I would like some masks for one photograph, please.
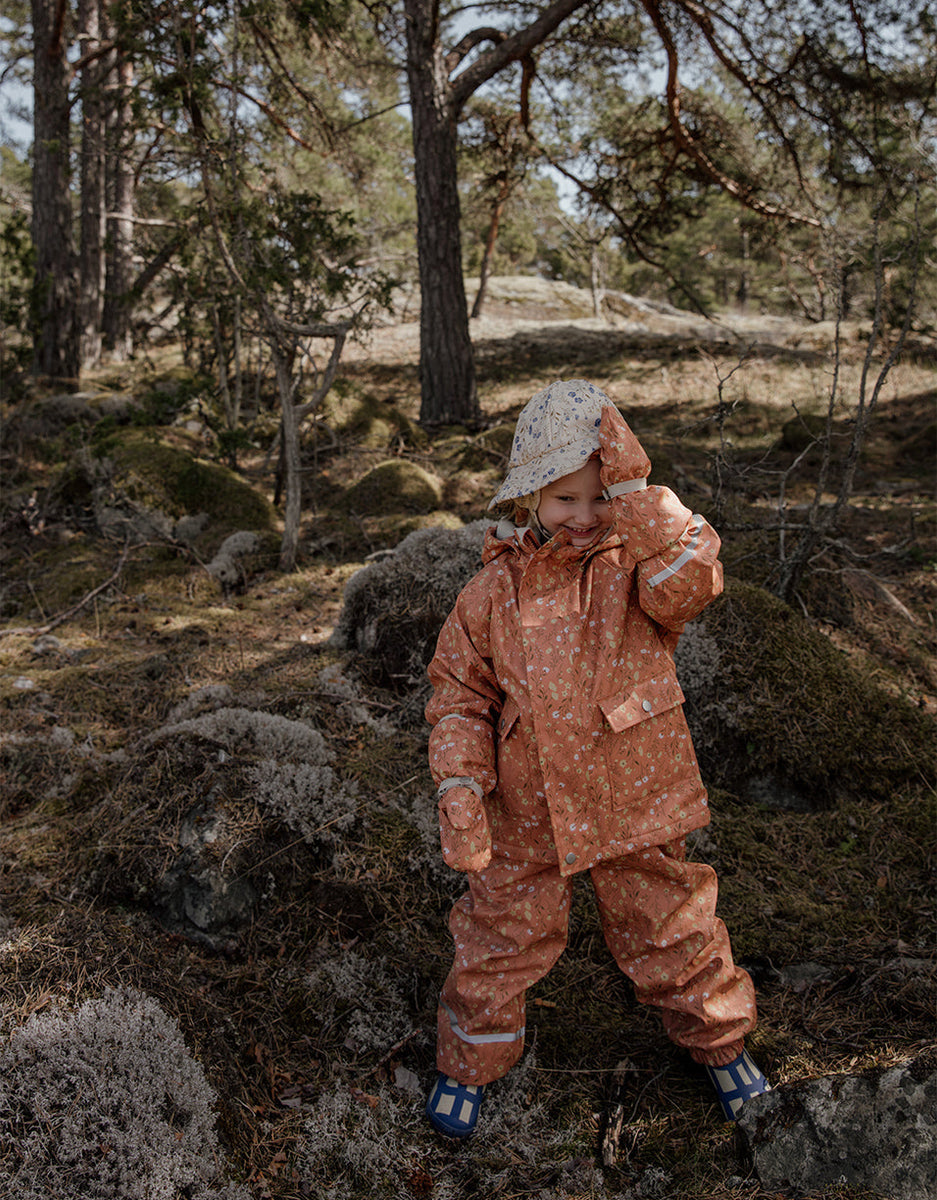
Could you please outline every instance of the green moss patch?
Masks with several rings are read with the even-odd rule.
[[[439,478],[414,463],[395,458],[378,464],[349,489],[341,500],[341,507],[359,514],[378,515],[395,512],[407,512],[428,513],[440,507],[442,502],[442,484]]]
[[[761,588],[730,580],[724,595],[705,612],[705,625],[721,647],[720,678],[728,695],[715,698],[729,707],[728,723],[712,710],[716,751],[705,756],[711,777],[732,787],[740,776],[775,774],[824,805],[840,797],[887,797],[909,780],[933,777],[935,764],[934,722],[926,713],[883,688],[796,612]],[[734,730],[727,739],[726,723]]]
[[[124,432],[110,436],[101,448],[114,465],[112,487],[136,503],[159,510],[177,518],[187,514],[208,513],[216,533],[236,529],[268,530],[274,527],[276,516],[274,508],[257,490],[231,470],[218,464],[207,462],[148,433]]]
[[[428,436],[420,426],[405,414],[388,398],[382,398],[371,391],[361,396],[344,387],[333,387],[324,400],[319,416],[336,433],[353,440],[358,447],[374,449],[386,449],[396,444],[420,447],[427,445]]]

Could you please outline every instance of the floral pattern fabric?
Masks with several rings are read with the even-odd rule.
[[[697,1061],[715,1066],[730,1062],[742,1051],[744,1036],[755,1024],[755,997],[749,976],[734,965],[725,926],[715,915],[716,874],[704,864],[685,861],[683,843],[679,840],[594,867],[591,874],[606,942],[620,968],[633,983],[637,1000],[661,1008],[665,1031]],[[456,949],[454,964],[443,987],[438,1010],[437,1067],[444,1073],[465,1083],[485,1083],[503,1076],[520,1057],[525,1039],[525,990],[548,973],[566,946],[571,889],[571,878],[560,873],[557,862],[497,858],[483,871],[469,876],[469,891],[455,904],[449,921]]]

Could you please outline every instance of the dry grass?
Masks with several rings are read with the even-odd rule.
[[[504,465],[505,438],[453,430],[422,446],[400,434],[419,409],[412,332],[396,328],[349,361],[346,387],[400,412],[391,445],[364,449],[340,429],[320,442],[310,476],[305,559],[291,577],[262,564],[243,592],[224,602],[194,560],[155,546],[134,548],[117,583],[55,630],[59,647],[38,657],[34,632],[0,636],[0,757],[4,802],[0,832],[0,915],[10,923],[0,957],[0,1022],[6,1031],[55,1001],[73,1003],[115,985],[143,989],[174,1016],[218,1093],[220,1132],[234,1169],[259,1199],[292,1200],[325,1194],[331,1180],[341,1196],[610,1196],[634,1190],[688,1200],[775,1200],[752,1179],[697,1070],[662,1037],[656,1016],[638,1007],[607,954],[586,882],[577,885],[568,954],[528,998],[534,1066],[516,1092],[492,1088],[492,1122],[467,1148],[444,1145],[422,1124],[419,1099],[394,1089],[395,1070],[405,1067],[425,1086],[432,1076],[435,997],[451,956],[445,915],[461,883],[432,860],[413,814],[431,817],[424,733],[419,727],[375,728],[330,694],[319,675],[337,656],[322,645],[337,619],[343,585],[369,552],[400,540],[400,518],[347,520],[329,501],[390,453],[409,458],[443,480],[447,509],[466,520],[479,516]],[[858,758],[839,763],[835,801],[822,812],[786,813],[758,809],[727,790],[714,793],[714,822],[699,850],[720,866],[723,915],[758,986],[761,1014],[754,1050],[777,1081],[900,1062],[933,1043],[932,770],[924,761],[890,794],[867,795]],[[202,793],[238,778],[201,751],[184,760],[141,744],[179,701],[201,686],[225,684],[269,712],[314,723],[334,751],[337,770],[361,788],[361,817],[336,855],[257,817],[249,796],[237,796],[241,865],[265,895],[251,924],[215,950],[161,928],[148,905],[153,882],[176,852],[179,820]],[[877,692],[935,710],[932,463],[908,450],[932,422],[932,366],[912,362],[892,374],[845,528],[802,594],[812,624],[859,665]],[[477,330],[481,401],[494,426],[510,424],[532,392],[555,377],[585,374],[622,402],[663,477],[706,512],[715,501],[710,455],[718,448],[716,385],[736,361],[728,334],[682,343],[664,320],[641,335],[580,320],[547,326],[494,314]],[[730,378],[723,393],[732,410],[731,491],[724,499],[725,559],[734,578],[760,584],[771,576],[774,542],[753,527],[769,510],[777,473],[797,457],[780,439],[793,402],[804,414],[822,410],[828,376],[807,330],[743,330],[775,342]],[[33,530],[10,504],[2,515],[6,629],[35,629],[109,575],[120,552],[50,509],[44,530]],[[349,1039],[356,1004],[311,986],[317,968],[352,954],[385,961],[407,1021],[384,1046],[356,1047]],[[350,1094],[358,1110],[392,1117],[402,1162],[355,1169],[343,1186],[338,1158],[312,1158],[307,1123],[319,1104]],[[613,1071],[624,1058],[633,1063],[629,1158],[599,1180],[594,1158]],[[880,581],[907,612],[847,585],[856,564]],[[360,697],[373,718],[392,718],[402,697],[372,686]],[[22,493],[56,474],[50,449],[21,468]],[[792,503],[807,495],[809,455],[789,481]],[[828,1200],[875,1200],[873,1192],[839,1187],[821,1193]],[[259,457],[244,464],[255,485],[270,488]]]

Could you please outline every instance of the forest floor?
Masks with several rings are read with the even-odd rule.
[[[489,1093],[483,1124],[468,1146],[447,1145],[425,1126],[421,1098],[433,1075],[435,1000],[451,955],[446,915],[462,884],[436,854],[419,681],[389,683],[356,657],[329,644],[349,577],[412,529],[481,518],[503,471],[514,419],[530,395],[556,378],[588,377],[617,401],[649,451],[656,474],[721,529],[727,578],[770,589],[786,552],[774,528],[782,490],[786,514],[804,517],[824,455],[813,442],[832,382],[832,328],[737,316],[715,324],[619,298],[610,322],[590,318],[583,296],[501,280],[485,317],[473,324],[485,430],[419,430],[418,327],[401,320],[349,349],[336,390],[307,440],[305,508],[297,570],[278,572],[270,416],[254,413],[255,439],[217,496],[199,496],[212,518],[191,546],[158,532],[133,540],[102,528],[103,513],[156,505],[143,462],[168,448],[191,464],[218,464],[213,436],[174,347],[153,347],[132,366],[100,372],[82,393],[93,416],[56,416],[40,396],[6,411],[0,526],[0,920],[0,1030],[5,1035],[33,1016],[124,986],[150,994],[177,1023],[215,1090],[226,1169],[258,1200],[455,1195],[770,1200],[716,1109],[701,1072],[663,1038],[657,1015],[638,1006],[607,953],[586,883],[576,883],[568,954],[530,994],[525,1063]],[[776,1083],[905,1062],[934,1044],[933,756],[915,758],[891,795],[863,790],[873,768],[858,755],[812,812],[761,808],[731,791],[714,789],[708,844],[725,869],[721,913],[758,988],[761,1020],[752,1048]],[[891,371],[881,391],[842,522],[816,553],[794,603],[799,617],[836,647],[887,706],[933,718],[937,704],[934,346],[920,345]],[[155,734],[223,703],[314,726],[325,737],[322,763],[338,794],[356,797],[346,833],[302,835],[243,791],[256,752],[226,754],[204,737],[177,751]],[[228,805],[223,870],[253,886],[251,917],[218,937],[194,937],[157,902],[185,850],[187,822],[210,794]],[[841,351],[831,475],[821,500],[831,502],[866,371],[861,327],[849,329]],[[365,507],[355,485],[388,459],[426,473],[437,490],[429,501],[386,494]],[[612,1169],[596,1158],[616,1066],[631,1068],[627,1151]],[[262,534],[237,587],[223,591],[204,567],[227,534],[242,527]],[[832,1200],[882,1200],[874,1190],[834,1183],[811,1193]],[[173,520],[199,506],[173,496]]]

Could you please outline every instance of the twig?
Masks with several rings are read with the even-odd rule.
[[[37,627],[23,627],[12,629],[0,630],[0,637],[13,635],[28,636],[41,636],[47,634],[73,616],[115,582],[119,577],[129,554],[130,544],[128,537],[117,565],[109,578],[86,594],[76,605],[55,617],[44,625]]]
[[[422,1028],[418,1027],[395,1043],[383,1056],[367,1074],[366,1078],[375,1074],[390,1061],[395,1054],[422,1032]]]

